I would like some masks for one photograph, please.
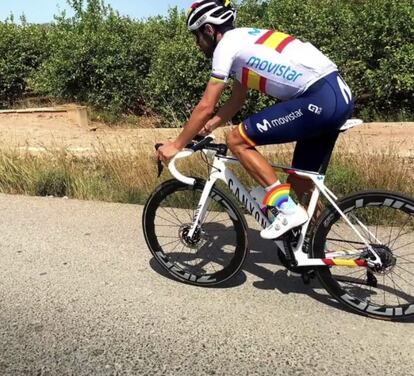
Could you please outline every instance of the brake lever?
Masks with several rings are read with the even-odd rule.
[[[159,159],[157,159],[157,177],[159,178],[161,175],[163,171],[164,167],[161,160]],[[155,145],[155,149],[157,150],[164,144],[159,143]]]
[[[213,137],[209,136],[205,137],[203,137],[202,140],[192,147],[192,148],[194,151],[198,151],[204,148],[204,146],[210,143],[213,139]]]
[[[206,137],[198,134],[194,136],[193,139],[194,141],[199,142],[201,141]]]

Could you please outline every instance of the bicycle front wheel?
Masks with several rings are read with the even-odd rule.
[[[176,180],[170,180],[160,185],[149,198],[144,209],[143,218],[143,230],[147,244],[156,261],[171,275],[178,280],[194,285],[203,286],[210,286],[217,285],[226,281],[236,274],[241,268],[247,253],[247,227],[244,217],[236,206],[222,191],[215,187],[211,191],[206,205],[208,205],[204,220],[190,240],[188,234],[199,206],[200,199],[205,183],[204,181],[197,179],[194,186],[186,185]]]
[[[383,265],[378,271],[367,267],[354,267],[334,266],[336,258],[354,260],[367,260],[370,256],[368,248],[335,209],[331,207],[325,210],[318,222],[311,251],[312,257],[329,259],[332,266],[315,269],[322,284],[330,294],[353,310],[364,315],[385,319],[399,319],[414,315],[414,201],[410,198],[397,193],[382,191],[371,191],[356,194],[343,199],[337,204],[349,220],[381,259]]]

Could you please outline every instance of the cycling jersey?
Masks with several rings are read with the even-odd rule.
[[[313,45],[309,43],[305,43],[284,33],[275,31],[251,28],[239,28],[226,32],[216,47],[213,58],[212,78],[226,82],[229,77],[234,77],[246,87],[258,90],[270,96],[283,100],[294,98],[302,94],[314,83],[320,79],[337,70],[337,66]]]

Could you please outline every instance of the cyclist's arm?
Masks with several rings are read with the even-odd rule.
[[[245,102],[248,89],[242,86],[241,82],[234,80],[231,96],[227,102],[222,106],[214,117],[208,121],[208,126],[209,130],[213,130],[219,127],[224,125],[232,119],[236,113],[240,111],[243,106]]]
[[[191,117],[181,133],[174,142],[176,148],[180,150],[186,146],[201,130],[206,123],[213,115],[217,104],[223,91],[226,86],[225,82],[214,80],[210,80],[202,98],[193,111]]]

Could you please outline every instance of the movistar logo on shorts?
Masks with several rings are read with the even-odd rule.
[[[266,132],[273,127],[275,127],[286,124],[294,120],[303,116],[302,110],[300,109],[298,110],[293,112],[285,116],[269,121],[265,119],[264,121],[263,119],[263,124],[259,123],[256,124],[258,130],[262,133]]]
[[[275,63],[265,60],[263,60],[255,56],[251,56],[247,62],[247,66],[254,68],[257,70],[270,73],[276,76],[282,77],[288,81],[294,82],[300,77],[304,75],[296,71],[290,66],[283,65]]]

